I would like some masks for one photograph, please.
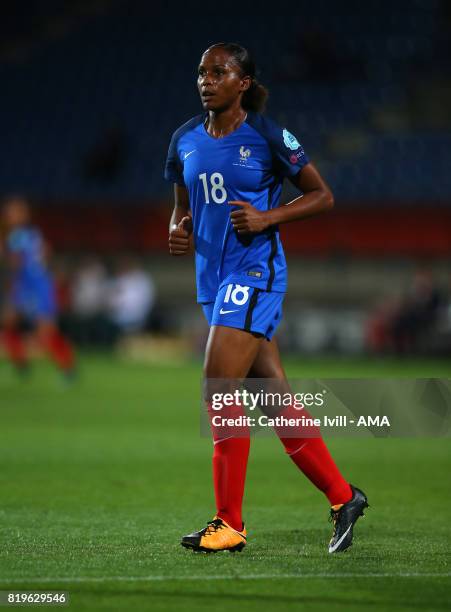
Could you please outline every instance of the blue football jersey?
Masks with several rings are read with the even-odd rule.
[[[19,264],[18,268],[14,270],[14,276],[25,282],[47,275],[44,241],[39,230],[30,226],[24,226],[13,229],[8,236],[6,243],[7,251],[19,256]]]
[[[198,303],[214,301],[220,286],[225,282],[239,283],[267,291],[285,292],[286,288],[286,263],[277,225],[262,232],[242,235],[235,231],[230,219],[230,212],[235,209],[227,202],[237,200],[250,202],[256,209],[264,211],[278,206],[284,177],[295,176],[309,161],[300,143],[289,131],[280,127],[274,122],[258,113],[248,112],[247,119],[233,132],[220,139],[210,136],[205,128],[206,112],[193,118],[178,129],[173,135],[170,145],[165,170],[165,179],[187,187],[192,212],[196,267],[197,295]]]

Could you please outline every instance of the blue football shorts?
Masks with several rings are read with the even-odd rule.
[[[261,334],[270,341],[282,318],[282,305],[285,294],[281,292],[268,292],[261,289],[233,283],[227,283],[220,287],[215,301],[201,304],[209,326],[217,325],[241,329],[249,332]]]

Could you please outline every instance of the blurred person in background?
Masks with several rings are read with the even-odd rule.
[[[445,297],[442,290],[438,284],[431,271],[426,268],[421,268],[416,271],[406,296],[401,302],[399,309],[395,315],[392,324],[392,332],[394,347],[397,353],[404,354],[417,353],[428,346],[432,337],[438,334],[437,325],[442,308],[445,303]]]
[[[106,304],[107,276],[105,268],[101,261],[94,257],[84,259],[75,274],[72,286],[72,307],[78,316],[89,318],[95,316],[104,311]]]
[[[121,334],[136,333],[144,330],[147,323],[155,301],[155,288],[151,277],[132,256],[123,256],[117,263],[115,276],[109,281],[107,301],[109,316],[111,320],[117,327]]]
[[[31,324],[41,345],[52,359],[66,378],[72,378],[75,366],[73,349],[68,341],[60,332],[56,323],[57,312],[54,282],[48,267],[49,248],[38,229],[31,224],[30,208],[26,200],[20,197],[12,197],[5,202],[2,212],[2,223],[6,234],[3,243],[3,258],[7,268],[6,291],[6,298],[2,313],[3,339],[7,355],[19,372],[27,372],[29,364],[21,327],[24,322]]]
[[[441,327],[442,320],[446,320],[446,307],[447,299],[446,294],[429,269],[420,267],[415,273],[405,294],[398,296],[390,296],[380,303],[370,316],[366,328],[366,340],[368,348],[375,353],[394,352],[400,355],[410,355],[443,350],[444,337]]]
[[[72,299],[72,308],[70,320],[71,334],[79,345],[86,347],[100,346],[105,347],[111,346],[114,341],[116,333],[107,316],[108,280],[106,268],[100,259],[94,256],[90,256],[83,259],[75,273],[71,289]]]
[[[277,224],[303,219],[330,209],[334,205],[331,192],[293,134],[262,115],[268,92],[256,79],[256,68],[246,49],[234,43],[218,43],[205,50],[198,68],[198,88],[204,112],[188,121],[175,132],[170,143],[164,178],[174,183],[175,205],[170,223],[169,246],[171,255],[183,255],[188,252],[190,233],[194,235],[198,300],[210,326],[205,358],[204,375],[207,386],[205,398],[212,425],[214,443],[213,458],[213,475],[217,513],[204,529],[182,537],[181,545],[196,551],[242,550],[248,540],[242,517],[242,506],[250,442],[250,430],[244,426],[239,432],[224,433],[213,426],[210,386],[214,380],[271,379],[290,393],[274,333],[282,318],[282,305],[286,289],[286,263]],[[329,553],[343,552],[352,544],[353,526],[368,504],[364,493],[346,481],[333,459],[318,430],[312,435],[300,426],[291,430],[276,426],[275,430],[292,461],[327,498],[330,504],[334,530],[329,546]],[[301,194],[284,207],[279,205],[284,178],[289,179]],[[234,420],[246,415],[238,402],[226,412]],[[291,405],[282,410],[278,416],[295,421],[297,410]]]

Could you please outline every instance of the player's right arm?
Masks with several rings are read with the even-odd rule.
[[[5,263],[10,272],[14,273],[22,267],[24,255],[24,245],[25,235],[23,231],[19,229],[15,229],[6,234],[3,247]]]
[[[169,226],[169,251],[171,255],[177,256],[184,255],[189,251],[190,241],[190,236],[192,232],[192,220],[189,202],[189,195],[186,187],[178,184],[174,184],[174,197],[175,203]]]

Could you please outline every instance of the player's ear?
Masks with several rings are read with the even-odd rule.
[[[251,87],[252,81],[251,77],[250,76],[246,76],[241,79],[241,91],[246,91]]]

